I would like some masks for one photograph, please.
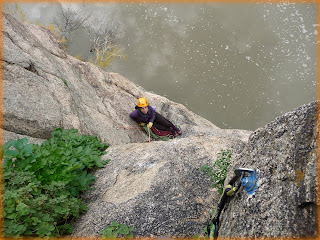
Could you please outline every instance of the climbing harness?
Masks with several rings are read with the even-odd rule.
[[[121,126],[117,128],[132,130],[139,129],[144,129],[148,135],[148,139],[147,142],[151,142],[153,139],[156,140],[169,141],[167,140],[173,139],[176,137],[172,135],[171,136],[170,132],[166,131],[162,131],[162,133],[168,133],[165,135],[159,135],[155,133],[161,132],[153,126],[150,128],[146,127],[148,126],[138,127],[127,127]]]
[[[144,128],[148,135],[149,133],[150,135],[154,140],[158,140],[167,141],[174,138],[174,136],[169,134],[169,131],[167,135],[158,135],[154,133],[155,132],[153,131],[158,132],[160,131],[154,127],[150,127],[152,128],[150,129],[146,126],[144,126]],[[162,132],[166,132],[168,131],[164,131]]]
[[[249,194],[253,194],[258,186],[257,181],[257,174],[255,170],[244,168],[239,168],[234,171],[235,175],[229,182],[225,188],[218,202],[216,207],[211,216],[210,221],[207,225],[207,231],[210,240],[216,239],[218,235],[219,227],[219,218],[222,211],[228,198],[234,195],[239,189],[242,185],[244,190]]]

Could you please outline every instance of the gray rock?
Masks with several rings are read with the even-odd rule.
[[[80,61],[66,54],[59,48],[59,44],[47,29],[27,23],[21,23],[9,15],[3,13],[3,39],[4,43],[3,66],[3,88],[4,92],[3,101],[3,128],[8,131],[36,138],[47,139],[54,128],[77,128],[81,134],[89,134],[97,136],[103,141],[111,145],[138,142],[143,142],[147,139],[145,133],[140,130],[128,130],[120,127],[137,127],[136,123],[130,119],[129,115],[134,109],[137,98],[144,96],[148,98],[149,102],[156,107],[158,112],[180,126],[184,132],[183,137],[192,136],[201,134],[233,136],[226,133],[207,120],[187,110],[183,105],[173,102],[168,99],[146,91],[119,74],[103,71],[99,68],[89,63]],[[234,135],[234,138],[241,138],[246,141],[249,135],[250,131],[237,130],[238,135]]]
[[[111,160],[105,168],[97,170],[95,174],[97,178],[93,191],[84,196],[90,210],[74,223],[74,236],[95,236],[115,219],[119,223],[124,223],[135,228],[134,233],[136,237],[152,237],[157,236],[178,237],[191,237],[202,232],[214,206],[214,200],[220,196],[213,188],[208,176],[198,169],[204,165],[212,163],[216,158],[216,154],[222,149],[233,149],[233,153],[240,153],[244,145],[240,140],[224,137],[216,137],[198,136],[171,140],[167,142],[158,142],[129,144],[110,147],[105,158]]]
[[[234,169],[241,167],[256,169],[258,174],[258,187],[254,195],[248,195],[245,191],[240,191],[230,200],[220,218],[221,222],[219,237],[313,237],[317,235],[317,223],[316,219],[317,207],[317,139],[319,133],[317,123],[317,113],[318,105],[316,101],[302,106],[278,118],[272,122],[252,133],[243,152],[237,156],[229,167],[229,174],[226,182],[230,181]]]
[[[40,145],[46,140],[44,139],[32,138],[32,137],[24,135],[18,134],[4,130],[1,130],[3,135],[3,143],[7,142],[11,140],[15,140],[19,139],[26,138],[28,139],[28,143],[31,143]]]

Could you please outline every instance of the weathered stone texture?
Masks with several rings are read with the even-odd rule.
[[[219,236],[226,237],[308,237],[317,235],[317,223],[316,219],[317,205],[317,156],[318,146],[317,141],[318,135],[317,116],[318,105],[316,101],[302,106],[278,118],[272,122],[252,133],[243,152],[235,158],[229,169],[228,179],[232,177],[233,169],[241,167],[256,169],[258,173],[258,188],[253,196],[241,191],[227,204],[225,210],[222,214]]]
[[[233,153],[240,153],[244,145],[241,141],[223,137],[216,137],[198,136],[171,140],[167,142],[158,142],[129,144],[110,147],[105,158],[112,160],[106,167],[96,172],[97,180],[94,186],[95,190],[87,194],[85,198],[88,203],[89,209],[75,224],[74,236],[95,236],[103,229],[114,220],[134,226],[135,230],[135,236],[142,237],[163,236],[190,237],[203,232],[203,228],[214,206],[214,200],[220,196],[212,187],[208,176],[198,169],[205,164],[211,164],[217,153],[222,149],[233,149]]]

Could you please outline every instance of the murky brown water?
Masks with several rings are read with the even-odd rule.
[[[293,4],[219,3],[187,3],[135,4],[119,3],[110,5],[114,10],[121,24],[123,36],[120,42],[127,56],[126,61],[116,61],[108,71],[118,72],[148,90],[167,97],[171,100],[184,104],[189,109],[209,120],[221,128],[236,128],[253,130],[264,125],[284,113],[300,105],[316,100],[317,40],[317,5],[310,3]],[[70,48],[85,49],[83,42]]]

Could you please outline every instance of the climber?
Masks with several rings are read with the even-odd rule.
[[[130,113],[130,117],[134,120],[140,125],[138,126],[146,126],[155,134],[159,136],[165,136],[172,135],[170,136],[176,137],[181,134],[181,130],[174,125],[167,119],[157,112],[156,113],[155,107],[149,105],[149,104],[146,98],[139,98],[135,107],[136,110]]]

